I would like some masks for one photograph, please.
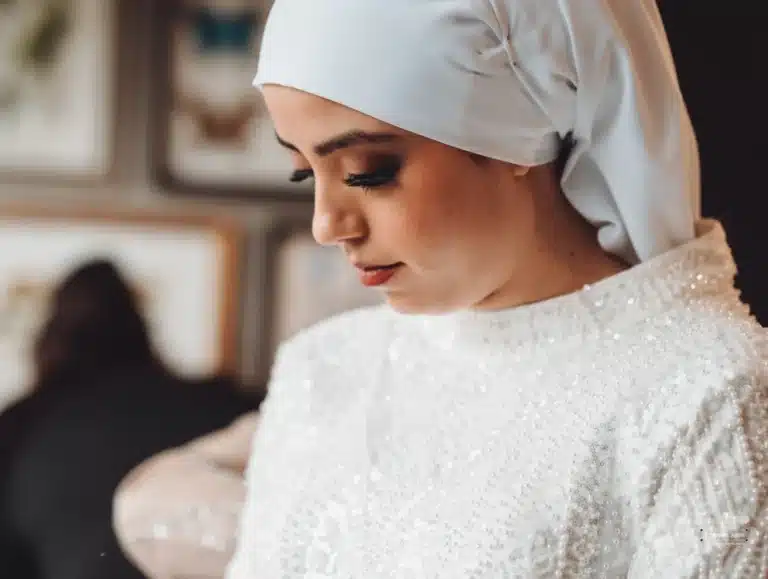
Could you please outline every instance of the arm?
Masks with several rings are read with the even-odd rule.
[[[299,483],[291,470],[295,460],[295,449],[304,447],[307,439],[307,416],[310,405],[307,393],[311,386],[309,365],[310,354],[296,350],[294,341],[282,345],[277,354],[266,398],[262,404],[259,429],[253,440],[251,455],[246,472],[247,485],[245,502],[234,555],[229,565],[226,577],[230,579],[252,579],[256,577],[280,577],[280,569],[269,569],[257,562],[253,553],[269,551],[279,539],[274,532],[276,519],[280,519],[281,513],[285,507],[281,498],[291,496],[291,486]],[[265,501],[259,499],[266,496],[270,498]]]
[[[738,379],[706,401],[699,409],[694,422],[679,434],[666,457],[663,473],[655,482],[651,476],[649,488],[659,488],[650,497],[648,515],[641,523],[638,549],[632,558],[628,579],[643,579],[662,576],[671,579],[761,579],[768,576],[768,459],[768,382],[763,374],[746,379]]]
[[[178,576],[193,572],[221,576],[232,553],[239,515],[244,497],[243,473],[249,452],[250,441],[257,424],[257,413],[250,413],[240,418],[229,427],[196,440],[182,447],[164,452],[143,463],[126,477],[116,493],[114,505],[114,527],[122,548],[137,566],[150,577],[157,579]]]

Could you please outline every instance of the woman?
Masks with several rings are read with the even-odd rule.
[[[149,332],[130,286],[111,262],[96,259],[83,264],[65,278],[54,294],[49,316],[37,339],[34,347],[36,380],[31,394],[0,415],[0,577],[27,579],[137,579],[143,576],[122,554],[112,529],[112,498],[119,483],[132,468],[151,456],[224,426],[256,405],[238,391],[235,383],[226,379],[191,381],[175,377],[155,354]]]
[[[766,530],[768,405],[765,331],[753,321],[732,285],[735,266],[719,223],[699,220],[698,152],[654,0],[484,0],[460,2],[413,0],[277,0],[266,25],[256,85],[262,90],[280,141],[291,151],[297,168],[292,180],[315,177],[314,235],[319,242],[338,245],[358,270],[363,283],[382,289],[389,305],[344,315],[292,338],[280,350],[253,444],[239,544],[227,575],[232,579],[272,578],[665,577],[763,577],[768,569]]]

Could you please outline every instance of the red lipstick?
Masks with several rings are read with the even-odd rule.
[[[373,287],[382,285],[388,282],[395,274],[397,270],[402,264],[401,263],[398,263],[386,266],[370,266],[372,267],[356,266],[362,284],[368,287]]]

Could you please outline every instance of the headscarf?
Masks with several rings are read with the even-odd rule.
[[[561,178],[562,191],[577,211],[597,228],[600,246],[632,264],[654,257],[692,239],[700,211],[699,151],[679,86],[668,42],[655,0],[275,0],[264,31],[255,85],[276,84],[297,89],[328,99],[402,129],[475,154],[529,167],[555,161],[565,141],[572,143]]]

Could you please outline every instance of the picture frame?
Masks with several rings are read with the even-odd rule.
[[[280,343],[290,338],[298,332],[326,319],[350,310],[384,303],[384,296],[379,291],[363,286],[352,266],[339,248],[334,246],[322,246],[313,239],[309,222],[302,219],[284,219],[277,222],[267,234],[265,246],[268,289],[265,293],[263,334],[266,338],[263,345],[263,358],[270,363]]]
[[[163,56],[156,61],[153,101],[156,114],[154,125],[153,154],[155,178],[168,192],[187,195],[305,202],[311,199],[311,188],[290,183],[288,179],[292,170],[290,155],[278,144],[260,92],[251,85],[256,72],[261,33],[270,6],[267,0],[255,3],[251,0],[170,0],[157,3],[158,30],[155,35],[161,42],[156,51]]]
[[[31,343],[44,319],[48,300],[57,283],[77,266],[91,259],[105,258],[111,261],[137,290],[156,350],[166,364],[181,375],[199,377],[219,373],[237,374],[239,361],[239,305],[241,294],[240,264],[242,252],[242,233],[237,225],[207,217],[97,211],[53,211],[22,207],[0,208],[0,245],[14,249],[0,254],[0,396],[14,385],[25,385],[31,380]]]
[[[113,156],[116,44],[116,0],[5,0],[0,6],[0,179],[11,181],[33,179],[101,180],[110,172]]]

